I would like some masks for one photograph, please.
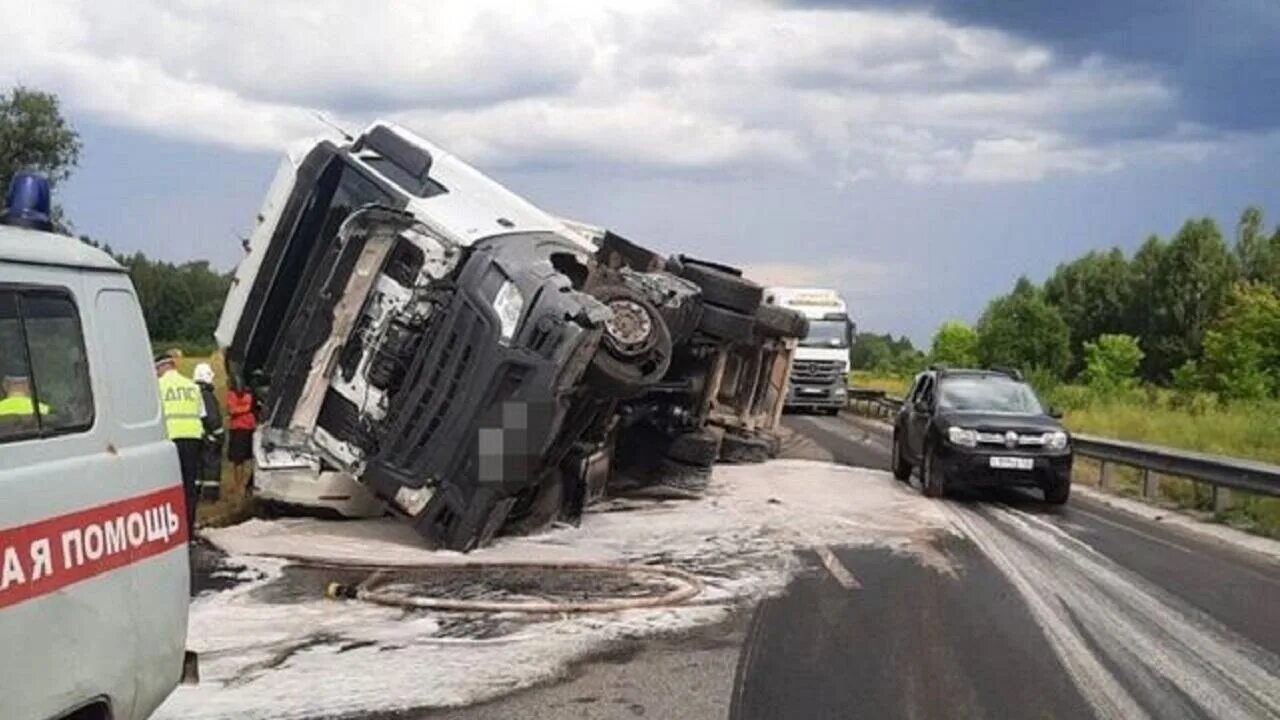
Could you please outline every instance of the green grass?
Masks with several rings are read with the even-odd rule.
[[[1280,402],[1238,403],[1223,405],[1206,398],[1182,399],[1167,390],[1126,392],[1122,397],[1110,399],[1092,398],[1082,407],[1068,409],[1064,421],[1071,431],[1106,437],[1280,464]],[[1280,498],[1233,492],[1223,520],[1242,529],[1272,537],[1280,537]],[[1160,477],[1158,502],[1180,508],[1208,512],[1212,511],[1212,496],[1209,486],[1176,478]],[[1125,495],[1140,495],[1140,480],[1136,471],[1121,468],[1115,475],[1113,489]],[[1097,468],[1085,461],[1077,474],[1083,482],[1096,482]],[[1067,393],[1079,393],[1073,387]],[[1051,395],[1064,394],[1060,389]]]
[[[866,388],[877,390],[883,390],[888,396],[899,397],[905,394],[910,385],[912,378],[904,376],[883,375],[867,371],[856,371],[849,372],[849,387]]]

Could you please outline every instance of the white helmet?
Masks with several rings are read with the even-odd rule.
[[[207,363],[198,363],[194,369],[193,376],[194,381],[209,384],[214,384],[215,376],[212,366]]]

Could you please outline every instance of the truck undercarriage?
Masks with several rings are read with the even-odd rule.
[[[348,147],[319,143],[273,185],[249,259],[225,308],[219,337],[235,380],[255,387],[263,410],[255,448],[260,469],[339,470],[358,480],[437,546],[467,551],[503,532],[529,532],[557,519],[577,519],[584,505],[612,491],[688,496],[701,492],[716,460],[755,461],[769,456],[796,338],[805,335],[804,318],[761,305],[762,289],[732,268],[683,256],[663,257],[613,234],[553,219],[425,141],[392,126],[377,125]]]

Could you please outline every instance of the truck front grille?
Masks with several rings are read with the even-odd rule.
[[[440,453],[442,448],[431,448],[430,444],[442,428],[455,428],[458,423],[468,424],[471,418],[458,416],[466,411],[461,396],[466,393],[477,365],[477,355],[485,340],[487,327],[478,312],[467,303],[458,301],[446,312],[437,312],[423,333],[427,339],[409,369],[388,418],[379,460],[389,465],[406,471],[425,470],[421,467],[423,459]]]
[[[791,382],[798,384],[829,385],[840,381],[843,369],[843,363],[835,360],[795,360],[792,365]]]

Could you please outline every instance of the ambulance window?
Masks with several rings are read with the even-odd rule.
[[[18,308],[16,292],[0,290],[0,442],[27,437],[38,433],[39,425],[33,407],[29,401],[22,399],[30,387],[30,371]]]
[[[96,307],[97,329],[105,376],[112,379],[105,388],[110,400],[112,418],[126,428],[148,427],[156,424],[161,416],[155,374],[149,352],[150,342],[137,301],[130,291],[115,289],[104,289],[98,294]]]
[[[22,290],[0,293],[0,347],[4,347],[3,376],[0,381],[0,441],[86,430],[93,424],[94,409],[86,356],[78,313],[74,304],[64,291]]]

